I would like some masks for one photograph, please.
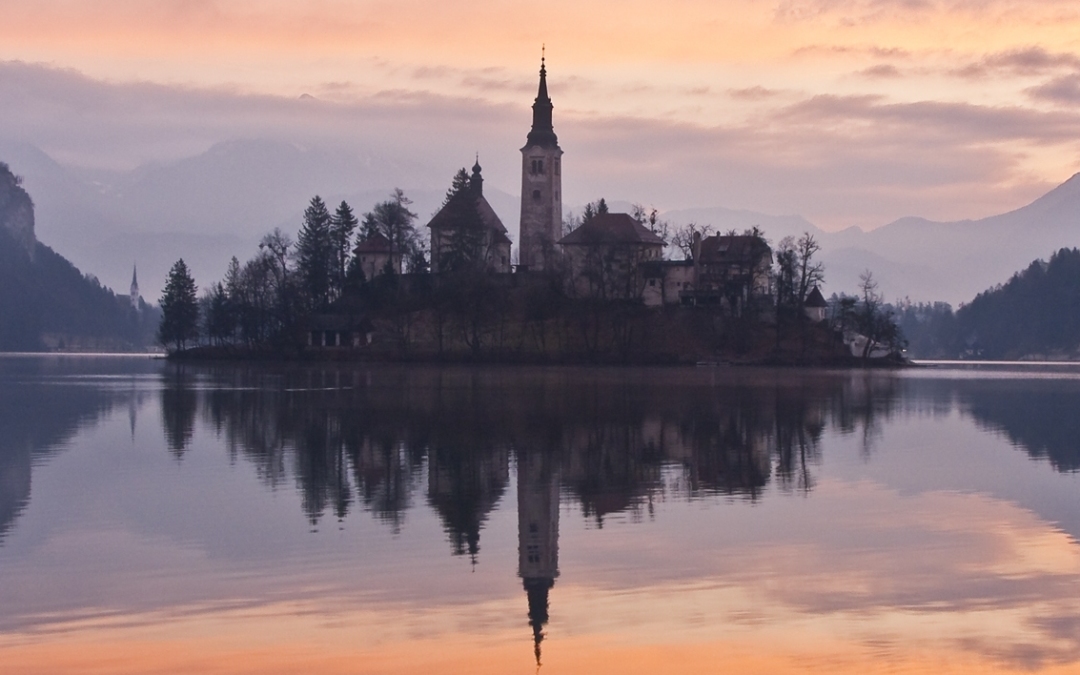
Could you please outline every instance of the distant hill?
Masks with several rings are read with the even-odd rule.
[[[1005,282],[978,294],[971,302],[953,312],[946,306],[901,308],[901,327],[911,340],[910,352],[916,357],[974,358],[1004,360],[1027,359],[1080,359],[1080,249],[1059,249],[1048,261],[1036,260]]]
[[[427,166],[405,164],[389,158],[259,139],[220,142],[199,155],[171,163],[147,165],[132,171],[94,171],[63,166],[32,145],[0,142],[0,160],[17,165],[37,203],[38,232],[83,269],[92,269],[109,285],[123,287],[133,261],[138,263],[147,297],[157,298],[170,265],[183,256],[200,286],[222,276],[230,257],[248,258],[262,235],[277,226],[294,236],[307,201],[316,193],[331,205],[345,199],[361,214],[399,185],[412,200],[422,226],[439,206],[451,179]],[[1080,176],[1075,176],[1033,203],[1008,213],[977,220],[939,222],[910,216],[868,231],[856,228],[827,233],[800,215],[776,215],[716,206],[667,210],[662,216],[675,224],[694,222],[722,231],[760,226],[774,244],[785,236],[811,232],[822,245],[821,258],[826,264],[825,292],[855,292],[861,272],[871,269],[886,299],[943,300],[957,305],[1050,251],[1080,245]],[[516,242],[519,216],[518,196],[487,187],[500,182],[491,176],[484,192]],[[605,195],[613,205],[620,195]]]
[[[976,355],[988,358],[1009,359],[1030,357],[1073,358],[1080,356],[1080,249],[1060,249],[1047,261],[1037,260],[1004,284],[980,294],[970,303],[956,311],[957,332],[964,344]]]
[[[359,215],[386,199],[394,187],[403,187],[422,226],[441,205],[453,174],[439,175],[429,167],[413,165],[381,157],[266,140],[245,139],[218,143],[199,155],[174,162],[145,165],[131,171],[91,170],[62,166],[33,145],[0,141],[0,160],[18,167],[37,203],[38,229],[47,241],[67,253],[77,267],[94,270],[107,285],[122,288],[130,277],[131,264],[137,261],[145,297],[158,299],[170,266],[183,257],[200,287],[221,278],[232,255],[244,260],[251,255],[262,235],[278,227],[295,238],[307,202],[318,193],[331,207],[345,199]],[[489,186],[484,189],[490,203],[516,239],[519,206],[517,198]],[[464,157],[461,165],[471,164],[472,157]]]
[[[152,340],[158,314],[154,308],[143,306],[139,312],[131,306],[129,296],[118,296],[91,277],[85,276],[67,260],[36,240],[34,233],[34,209],[30,197],[7,166],[0,163],[0,318],[0,351],[32,351],[47,348],[124,350],[141,348]]]
[[[1007,213],[982,219],[951,222],[935,222],[920,218],[905,218],[869,232],[850,229],[823,237],[823,258],[829,270],[828,286],[835,290],[856,288],[859,273],[866,267],[872,269],[881,289],[890,300],[907,296],[915,300],[942,300],[955,304],[968,301],[981,291],[1001,281],[1033,260],[1064,247],[1080,246],[1080,173],[1030,204]],[[861,264],[871,255],[878,256],[892,265]]]

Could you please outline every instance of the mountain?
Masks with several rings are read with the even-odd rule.
[[[146,298],[157,298],[171,264],[183,256],[201,288],[221,278],[232,255],[244,261],[253,254],[262,235],[276,227],[295,237],[306,203],[317,193],[331,206],[345,199],[361,215],[400,185],[411,199],[421,227],[439,207],[451,178],[425,166],[405,164],[374,154],[264,140],[236,140],[216,144],[202,154],[174,162],[146,165],[132,171],[85,170],[62,166],[36,147],[0,142],[0,160],[17,165],[37,203],[37,231],[81,268],[92,270],[108,285],[125,288],[132,263],[138,263]],[[862,271],[870,269],[887,299],[942,300],[955,304],[965,302],[1036,258],[1045,258],[1059,248],[1080,245],[1080,176],[1075,176],[1036,201],[1012,212],[978,220],[939,222],[909,216],[870,231],[854,228],[828,233],[799,215],[775,215],[716,207],[668,210],[662,216],[677,226],[692,222],[721,231],[759,226],[774,244],[784,237],[811,233],[822,243],[821,260],[826,264],[826,293],[856,291]],[[517,241],[519,197],[496,190],[489,181],[484,194]]]
[[[94,270],[105,284],[124,289],[133,263],[137,263],[145,297],[157,300],[169,269],[178,258],[184,258],[201,288],[221,278],[232,255],[243,261],[255,254],[259,239],[277,226],[294,238],[309,200],[317,194],[332,206],[345,199],[360,216],[388,196],[395,186],[403,187],[422,226],[441,205],[452,175],[440,176],[428,167],[404,163],[374,155],[265,140],[236,140],[215,144],[204,153],[174,162],[143,165],[132,171],[94,170],[62,166],[36,147],[20,143],[0,142],[0,160],[18,167],[27,188],[36,197],[38,231],[82,269]],[[515,237],[518,199],[489,186],[485,195]]]
[[[67,260],[36,240],[34,209],[30,196],[6,164],[0,164],[0,318],[0,351],[30,351],[50,347],[121,350],[140,348],[151,342],[157,319],[157,312],[144,306],[134,309],[128,296],[118,296],[91,277],[85,276]]]
[[[1004,282],[979,294],[970,302],[954,312],[944,306],[904,306],[899,309],[900,324],[911,342],[909,351],[917,358],[1050,359],[1080,359],[1080,248],[1062,248],[1045,260],[1036,260]]]
[[[827,234],[821,238],[829,288],[833,290],[854,290],[862,267],[870,268],[889,300],[907,296],[914,300],[944,300],[951,303],[968,302],[978,293],[1002,281],[1034,259],[1045,258],[1060,248],[1080,245],[1080,173],[1030,204],[1010,212],[977,220],[937,222],[919,218],[904,218],[869,232],[849,231]]]

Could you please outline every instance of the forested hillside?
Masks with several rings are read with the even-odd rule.
[[[1042,358],[1050,359],[1059,358],[1071,359],[1080,357],[1080,250],[1063,248],[1052,255],[1049,261],[1037,260],[1003,284],[983,292],[954,312],[944,303],[903,307],[899,313],[901,326],[909,340],[909,350],[914,357],[1009,359]]]
[[[152,342],[159,316],[156,309],[143,305],[138,309],[132,307],[128,297],[115,294],[92,277],[85,276],[67,260],[34,238],[32,202],[8,167],[0,162],[0,253],[0,351],[16,351],[45,349],[116,350],[139,349]]]

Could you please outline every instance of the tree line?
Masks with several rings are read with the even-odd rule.
[[[283,347],[295,344],[309,316],[326,310],[351,287],[359,288],[367,281],[355,248],[364,241],[381,236],[390,248],[390,260],[401,259],[407,272],[423,272],[428,268],[424,243],[415,225],[417,215],[409,209],[411,201],[397,188],[386,201],[378,203],[359,220],[350,205],[343,200],[332,214],[320,196],[313,197],[304,212],[296,239],[276,228],[261,239],[257,253],[243,264],[233,256],[222,280],[211,284],[201,297],[184,261],[179,259],[170,270],[160,303],[164,314],[158,335],[160,342],[178,351],[200,340],[213,345],[237,344],[252,348],[264,346]],[[388,263],[384,272],[393,274],[399,271]]]
[[[640,301],[641,279],[628,292],[593,295],[579,291],[570,280],[570,265],[556,254],[545,274],[530,273],[527,280],[489,274],[487,263],[492,236],[486,234],[469,174],[463,168],[456,173],[441,207],[448,238],[440,242],[439,276],[429,275],[429,247],[417,227],[410,201],[399,188],[359,218],[345,201],[332,212],[318,195],[307,205],[296,240],[277,228],[263,237],[254,256],[244,263],[233,257],[222,280],[207,287],[201,296],[182,259],[170,271],[161,301],[164,314],[158,338],[174,352],[195,344],[287,351],[304,347],[315,315],[375,316],[382,332],[402,354],[418,344],[440,356],[461,351],[469,355],[526,353],[543,358],[580,351],[589,358],[628,358],[633,351],[643,354],[667,338]],[[813,342],[804,309],[809,294],[824,282],[824,267],[818,258],[820,244],[807,232],[801,238],[786,237],[777,244],[767,296],[753,298],[749,288],[758,259],[771,251],[762,231],[754,227],[741,234],[758,242],[742,273],[727,276],[723,291],[732,306],[745,299],[737,315],[704,332],[715,349],[745,352],[762,340],[759,324],[766,313],[774,316],[776,350],[798,332],[803,353]],[[872,288],[866,288],[860,297],[842,302],[837,321],[875,337],[875,344],[895,343],[900,336],[872,328],[891,325],[891,320]],[[694,241],[713,234],[709,226],[674,227],[652,210],[636,205],[632,216],[686,258],[692,258]],[[384,268],[371,280],[361,264],[360,245],[377,237],[389,248]],[[569,232],[608,212],[605,199],[587,204],[581,216],[567,215],[563,230]],[[637,265],[619,265],[639,276]]]
[[[910,338],[910,351],[919,358],[1016,359],[1030,357],[1074,358],[1080,349],[1080,249],[1061,248],[1047,260],[1037,260],[1005,282],[979,294],[970,302],[954,310],[948,303],[898,303],[895,309],[900,326]]]

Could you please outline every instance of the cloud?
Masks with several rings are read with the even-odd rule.
[[[734,99],[739,100],[754,101],[758,101],[772,98],[778,95],[778,91],[759,86],[745,88],[728,90],[728,94]]]
[[[1080,105],[1080,74],[1074,74],[1054,78],[1040,85],[1024,90],[1029,95],[1034,99],[1048,101],[1062,105],[1073,106]]]
[[[902,73],[896,66],[889,64],[881,64],[869,67],[858,72],[857,75],[871,79],[894,79],[902,77]]]
[[[1022,169],[1024,153],[1075,147],[1080,116],[1071,112],[935,101],[895,102],[883,96],[803,96],[758,85],[727,91],[722,100],[753,104],[744,115],[710,125],[658,118],[655,109],[637,114],[611,114],[596,97],[585,98],[596,107],[587,111],[556,100],[556,129],[566,153],[564,202],[569,206],[604,196],[672,208],[719,205],[775,213],[800,213],[828,228],[852,225],[876,226],[913,212],[939,219],[976,217],[1017,207],[1017,185],[1033,197],[1046,183]],[[437,93],[403,79],[401,88],[370,91],[344,80],[310,90],[319,100],[241,93],[227,88],[199,89],[144,83],[105,83],[72,71],[16,62],[0,63],[0,135],[35,144],[66,164],[122,169],[150,161],[171,161],[201,153],[217,142],[237,138],[257,138],[357,150],[372,156],[392,158],[411,173],[389,176],[385,183],[439,187],[439,182],[480,151],[489,184],[512,194],[518,190],[521,146],[531,118],[532,88],[505,97],[515,103],[492,102],[475,89],[461,89],[456,96]],[[483,86],[516,88],[495,70],[424,71],[490,78]],[[591,80],[559,81],[559,88],[590,85]],[[710,103],[707,92],[696,97]]]
[[[1080,56],[1066,52],[1052,52],[1036,45],[1019,49],[989,54],[978,60],[952,70],[953,74],[965,78],[999,77],[1004,75],[1019,76],[1040,75],[1065,69],[1080,69]]]
[[[985,20],[1004,16],[1021,16],[1027,18],[1046,13],[1075,16],[1075,6],[1067,0],[781,0],[774,9],[774,20],[781,23],[793,23],[819,20],[823,18],[835,18],[841,26],[851,26],[888,21],[917,21],[933,15],[940,18],[944,15],[975,17]]]

